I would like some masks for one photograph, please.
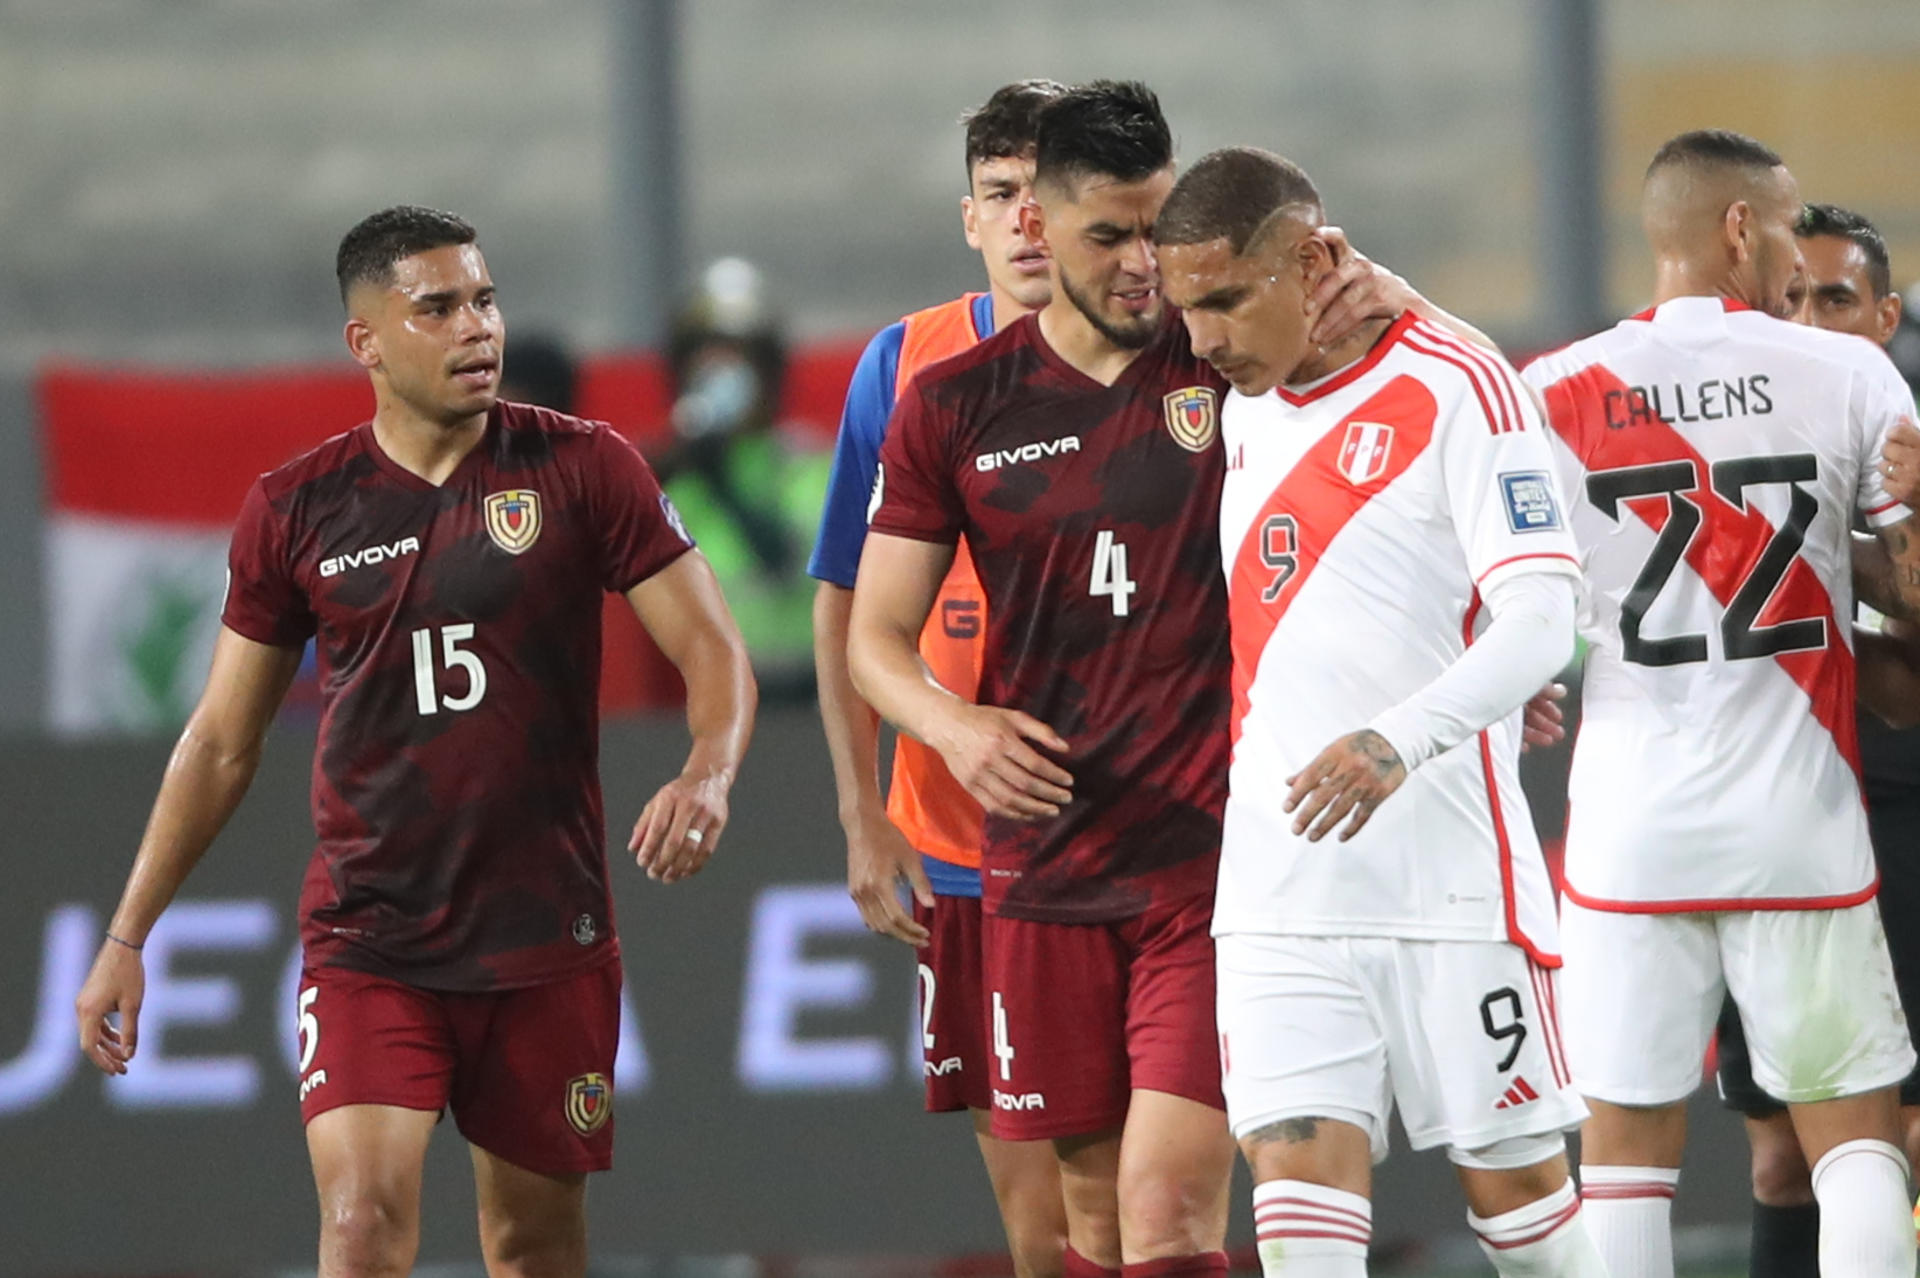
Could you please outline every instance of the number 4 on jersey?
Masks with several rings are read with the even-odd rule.
[[[1127,545],[1116,541],[1111,530],[1098,530],[1096,537],[1089,591],[1092,597],[1110,597],[1114,617],[1129,616],[1129,599],[1138,587],[1128,576]]]

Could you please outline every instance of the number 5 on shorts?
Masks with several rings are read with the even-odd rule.
[[[318,987],[308,987],[300,992],[298,1003],[298,1016],[297,1031],[300,1048],[298,1074],[305,1075],[312,1065],[317,1051],[320,1028],[317,1018],[311,1010],[317,999]]]

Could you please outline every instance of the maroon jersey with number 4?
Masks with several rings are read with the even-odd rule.
[[[980,702],[1023,710],[1047,723],[1070,744],[1060,763],[1074,775],[1073,799],[1057,818],[1031,822],[989,817],[982,854],[985,908],[1000,915],[1044,921],[1097,922],[1133,917],[1154,903],[1210,893],[1214,887],[1228,764],[1229,667],[1225,588],[1215,547],[1224,462],[1217,435],[1218,374],[1189,353],[1182,323],[1171,311],[1161,330],[1110,388],[1083,375],[1048,347],[1034,315],[919,375],[897,405],[881,455],[872,531],[948,544],[965,535],[987,597],[988,626]]]
[[[597,964],[615,953],[597,765],[602,592],[629,590],[691,547],[644,460],[608,426],[508,402],[490,412],[484,438],[438,488],[386,457],[366,423],[259,479],[247,495],[233,539],[224,625],[255,642],[295,648],[315,636],[323,704],[311,801],[318,842],[301,891],[302,936],[309,965],[340,965],[443,991],[483,991],[547,983]]]

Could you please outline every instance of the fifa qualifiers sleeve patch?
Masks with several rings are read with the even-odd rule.
[[[665,520],[675,533],[690,547],[696,545],[694,538],[689,534],[682,517],[676,506],[664,492],[659,495],[660,506]]]
[[[1546,473],[1538,471],[1502,472],[1498,477],[1510,528],[1514,533],[1559,530],[1563,525],[1551,481]]]

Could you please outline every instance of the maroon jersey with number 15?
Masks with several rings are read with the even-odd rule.
[[[1111,387],[1087,378],[1048,347],[1034,315],[918,376],[897,404],[882,452],[872,531],[947,544],[965,535],[987,597],[989,615],[980,702],[1024,710],[1052,726],[1071,746],[1059,762],[1075,776],[1074,797],[1057,818],[1031,822],[989,817],[983,851],[983,901],[990,913],[1042,921],[1097,922],[1133,917],[1152,905],[1213,892],[1228,768],[1229,663],[1225,589],[1215,545],[1224,460],[1216,431],[1220,376],[1189,352],[1182,323],[1170,310],[1163,326]]]
[[[598,774],[598,682],[603,591],[625,592],[691,548],[644,460],[608,426],[508,402],[490,411],[484,438],[438,488],[388,459],[366,423],[259,479],[247,495],[233,540],[224,625],[255,642],[295,648],[315,636],[323,703],[311,799],[318,842],[300,894],[301,929],[309,965],[345,966],[436,990],[481,991],[545,984],[615,955]]]

